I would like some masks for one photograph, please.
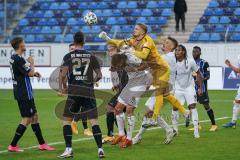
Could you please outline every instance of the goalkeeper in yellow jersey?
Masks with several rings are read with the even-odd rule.
[[[147,62],[150,68],[151,68],[153,79],[153,86],[156,88],[155,93],[156,100],[154,110],[153,117],[156,119],[160,113],[161,110],[163,106],[163,99],[167,100],[174,107],[179,109],[179,111],[186,115],[190,112],[184,108],[180,103],[173,95],[168,92],[172,89],[170,89],[169,81],[170,73],[170,69],[168,63],[161,57],[155,44],[151,37],[147,35],[147,30],[148,30],[146,25],[141,23],[137,23],[135,27],[133,32],[133,36],[131,38],[123,40],[110,39],[105,32],[101,32],[99,36],[99,37],[104,39],[109,42],[114,43],[118,46],[124,45],[125,44],[131,46],[135,49],[134,53],[137,57],[142,59]]]

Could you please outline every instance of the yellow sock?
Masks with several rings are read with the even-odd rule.
[[[164,97],[164,99],[165,99],[174,107],[178,109],[181,113],[185,113],[186,111],[186,109],[184,108],[176,97],[170,94],[170,95]]]
[[[157,96],[155,97],[156,99],[155,103],[156,101],[154,108],[154,113],[156,114],[160,114],[160,112],[163,106],[163,95],[161,95],[156,94]]]

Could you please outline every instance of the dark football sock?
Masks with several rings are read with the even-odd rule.
[[[98,148],[102,148],[102,135],[101,130],[99,126],[100,125],[95,125],[93,126],[92,127],[93,135],[96,143],[98,147]]]
[[[82,120],[82,124],[84,129],[87,129],[88,128],[87,121],[88,120]]]
[[[37,124],[31,124],[32,129],[36,136],[39,144],[41,145],[45,143],[44,139],[42,135],[41,129],[39,123],[35,123]]]
[[[26,126],[25,126],[21,124],[19,124],[16,130],[15,136],[14,137],[11,143],[11,146],[16,147],[17,144],[20,139],[23,135],[26,129]]]
[[[213,110],[210,108],[211,109],[207,110],[207,113],[211,121],[212,125],[216,125],[215,120],[215,118]]]
[[[108,136],[113,136],[114,121],[114,113],[112,112],[108,112],[107,115],[107,119],[106,117],[107,122]]]
[[[66,125],[64,126],[63,127],[63,133],[65,141],[65,143],[66,147],[70,147],[71,149],[72,145],[72,130],[70,125]]]

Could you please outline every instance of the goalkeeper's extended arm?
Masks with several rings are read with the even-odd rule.
[[[106,32],[102,32],[99,34],[99,38],[103,39],[104,40],[110,44],[113,44],[117,46],[118,48],[122,46],[120,45],[122,45],[126,42],[124,40],[112,39],[108,36]]]

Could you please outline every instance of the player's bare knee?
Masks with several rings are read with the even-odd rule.
[[[153,111],[149,111],[144,115],[148,118],[151,118],[153,115]]]
[[[173,106],[173,111],[178,111],[178,109],[174,107]]]
[[[235,103],[240,104],[240,100],[235,100]]]
[[[21,123],[22,125],[27,126],[31,123],[32,119],[31,121],[31,118],[27,117],[23,118],[22,117]]]
[[[196,108],[196,104],[194,103],[195,104],[191,104],[187,107],[190,109],[195,109]]]
[[[126,108],[126,112],[128,116],[132,116],[134,112],[134,107],[133,106],[129,106]]]

